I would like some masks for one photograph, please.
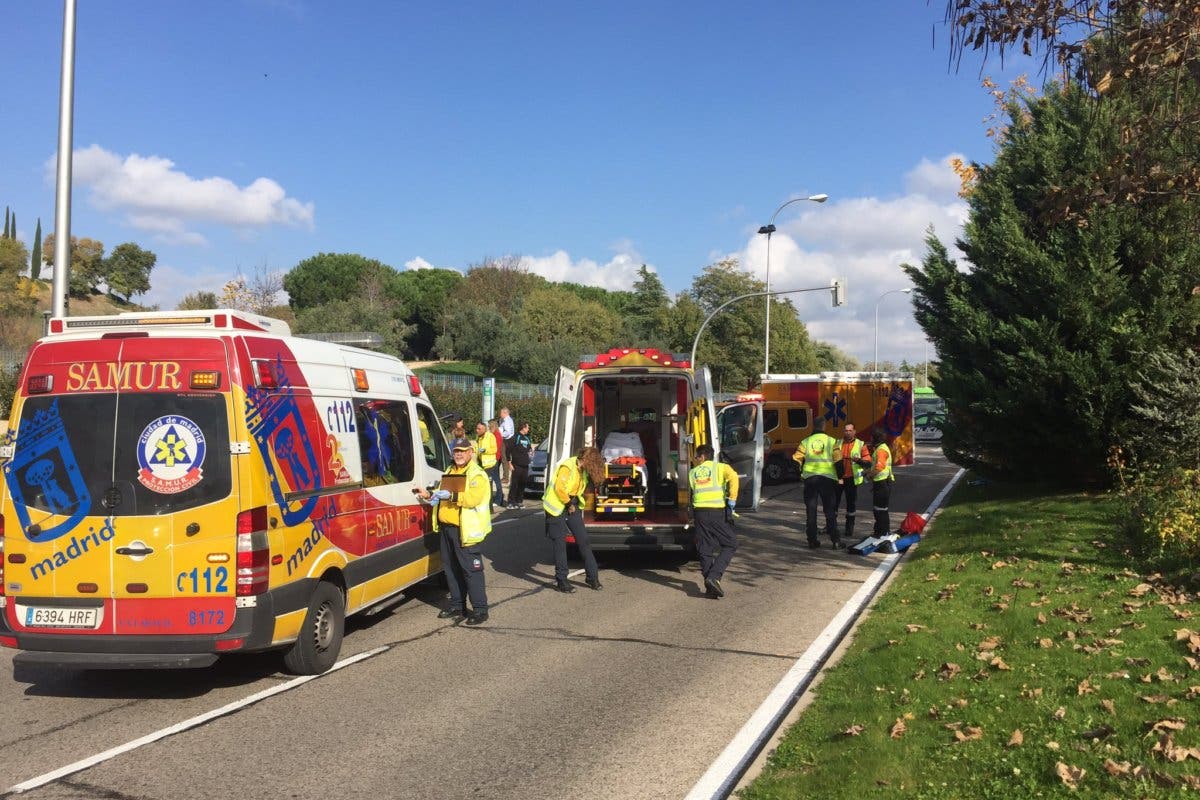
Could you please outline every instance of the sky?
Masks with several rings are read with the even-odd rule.
[[[551,279],[629,290],[642,263],[656,272],[671,294],[686,290],[704,267],[730,255],[761,279],[767,277],[768,238],[757,233],[788,200],[827,193],[825,204],[800,201],[779,210],[769,252],[771,289],[814,288],[845,279],[848,304],[835,310],[826,291],[791,296],[810,333],[870,363],[877,338],[879,359],[923,361],[928,350],[906,294],[884,294],[910,286],[899,264],[920,262],[928,229],[951,245],[967,214],[949,158],[991,162],[995,148],[984,132],[995,102],[980,85],[985,74],[1004,86],[1019,70],[968,55],[957,69],[950,63],[943,0],[740,2],[525,2],[412,3],[405,0],[77,0],[71,233],[113,246],[130,240],[158,254],[150,292],[137,300],[171,309],[186,294],[260,271],[284,271],[317,252],[356,252],[403,270],[433,266],[464,270],[491,257],[519,255],[528,269]],[[11,0],[4,4],[5,47],[0,49],[0,202],[16,213],[19,237],[31,246],[36,220],[53,230],[64,3],[51,0]]]

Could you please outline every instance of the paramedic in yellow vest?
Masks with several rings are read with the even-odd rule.
[[[720,581],[736,550],[736,533],[727,520],[726,509],[732,510],[736,505],[740,482],[735,471],[729,464],[713,462],[713,447],[705,443],[696,449],[696,465],[690,471],[688,476],[696,531],[696,546],[707,596],[717,600],[725,595]]]
[[[894,481],[892,465],[892,455],[884,429],[874,428],[872,439],[874,445],[872,473],[874,528],[874,536],[882,536],[888,534],[890,529],[889,510],[891,486]]]
[[[459,479],[447,480],[453,476],[465,476],[464,488],[453,491],[440,487],[431,493],[423,488],[414,490],[420,497],[433,505],[433,530],[440,535],[441,558],[450,593],[450,605],[437,616],[444,619],[465,619],[467,625],[478,625],[488,620],[488,607],[485,589],[484,567],[479,545],[491,530],[490,495],[491,491],[490,480],[474,459],[474,445],[464,437],[450,442],[454,464],[445,472],[441,484],[458,483]],[[470,612],[466,611],[465,598],[470,600]]]
[[[475,449],[479,466],[483,469],[491,482],[491,496],[489,502],[493,506],[498,502],[502,504],[502,496],[500,492],[499,462],[497,438],[487,424],[479,422],[476,429]],[[497,500],[498,495],[501,499]]]
[[[543,498],[543,507],[546,517],[546,535],[553,542],[555,565],[555,590],[564,593],[573,593],[576,589],[568,582],[567,535],[572,535],[583,559],[587,586],[596,591],[603,589],[598,574],[598,566],[591,548],[582,513],[584,493],[590,479],[593,489],[605,480],[605,462],[596,447],[582,447],[574,457],[565,458],[549,473]]]
[[[836,527],[836,490],[838,481],[834,460],[838,445],[835,439],[824,432],[825,422],[824,417],[816,417],[813,422],[814,432],[800,443],[792,458],[801,465],[801,476],[804,486],[804,501],[806,508],[806,533],[809,548],[816,548],[820,546],[817,523],[817,505],[819,501],[825,516],[827,534],[830,538],[834,549],[844,548]]]
[[[864,482],[864,468],[872,466],[871,453],[866,443],[856,438],[856,429],[852,422],[847,422],[844,427],[842,440],[837,451],[836,472],[841,482],[837,485],[835,493],[835,508],[840,508],[843,495],[846,503],[843,539],[848,540],[853,536],[855,522],[858,487]]]

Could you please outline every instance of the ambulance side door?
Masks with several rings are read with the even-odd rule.
[[[718,458],[728,464],[736,471],[739,481],[737,507],[756,510],[759,503],[761,490],[761,478],[764,456],[761,401],[747,401],[728,405],[720,409],[717,414],[718,439],[721,446]]]
[[[565,367],[560,367],[555,383],[554,394],[552,400],[549,429],[546,435],[550,442],[548,453],[546,473],[548,479],[557,463],[571,455],[570,450],[575,423],[576,411],[576,400],[578,389],[576,372]]]
[[[707,366],[696,368],[694,375],[692,399],[688,412],[687,428],[688,440],[688,469],[695,463],[695,449],[703,444],[710,444],[714,449],[714,458],[719,457],[721,447],[719,439],[713,434],[717,429],[716,411],[711,383],[711,375]],[[684,471],[681,465],[680,473]]]

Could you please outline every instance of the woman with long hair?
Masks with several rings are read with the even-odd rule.
[[[590,481],[593,491],[605,478],[605,462],[596,447],[583,447],[573,456],[562,460],[549,474],[543,499],[543,508],[546,514],[546,535],[553,542],[555,563],[555,590],[565,593],[573,593],[576,589],[567,581],[568,571],[566,545],[567,534],[573,535],[583,559],[587,585],[594,590],[603,589],[598,574],[598,566],[591,548],[582,513],[583,497]]]

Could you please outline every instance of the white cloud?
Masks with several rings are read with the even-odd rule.
[[[405,268],[409,270],[431,269],[435,268],[433,264],[420,257],[416,257],[405,263]]]
[[[606,263],[602,264],[586,258],[574,262],[566,251],[560,250],[549,256],[539,257],[522,256],[521,267],[555,282],[570,282],[601,287],[610,290],[630,290],[638,277],[638,272],[644,261],[628,242],[621,242],[617,245],[618,253]]]
[[[967,204],[957,196],[959,181],[949,165],[949,156],[935,163],[925,159],[906,175],[906,195],[889,199],[871,197],[829,201],[824,205],[805,208],[795,217],[779,222],[770,242],[770,283],[772,289],[824,287],[834,278],[847,279],[847,305],[834,309],[829,294],[821,291],[789,296],[812,335],[851,353],[868,365],[874,359],[876,303],[878,307],[879,360],[923,360],[925,353],[925,337],[912,316],[910,296],[898,293],[879,300],[886,292],[912,287],[900,264],[919,264],[926,251],[924,239],[929,227],[951,250],[952,258],[959,255],[953,245],[967,217]],[[767,238],[752,232],[743,251],[734,254],[754,275],[765,279],[767,266]]]
[[[157,305],[163,310],[173,310],[185,296],[196,291],[210,291],[219,296],[225,284],[236,276],[215,268],[208,270],[189,268],[179,268],[159,263],[155,266],[151,274],[151,290],[144,295],[137,296],[134,301],[144,305]]]
[[[194,178],[177,169],[175,163],[166,158],[133,154],[123,157],[94,144],[74,152],[73,174],[76,185],[89,189],[89,201],[99,209],[125,213],[127,223],[138,229],[153,232],[170,243],[201,244],[206,240],[188,226],[197,223],[215,223],[241,229],[280,225],[313,228],[314,206],[289,197],[281,185],[263,176],[242,187],[223,177]],[[56,167],[53,156],[46,164],[47,174],[52,176]]]

